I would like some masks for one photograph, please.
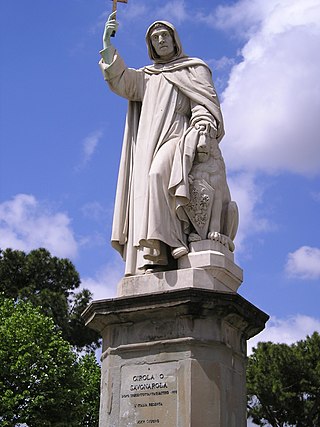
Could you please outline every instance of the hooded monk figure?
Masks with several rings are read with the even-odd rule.
[[[173,25],[164,21],[158,21],[152,24],[147,31],[146,38],[149,55],[154,64],[137,70],[128,68],[116,49],[111,44],[109,36],[119,28],[112,13],[106,24],[103,38],[104,48],[100,53],[102,57],[99,63],[105,79],[113,92],[129,100],[116,195],[112,235],[112,246],[119,251],[126,263],[125,275],[143,274],[143,272],[158,271],[174,268],[174,260],[188,253],[188,235],[190,231],[190,222],[183,207],[190,202],[188,177],[192,167],[200,138],[215,138],[219,143],[224,134],[223,122],[217,95],[212,82],[211,72],[208,67],[201,59],[187,57],[183,52],[179,38]]]

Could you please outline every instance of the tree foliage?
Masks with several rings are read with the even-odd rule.
[[[81,422],[78,426],[85,427],[91,427],[98,426],[99,421],[100,387],[101,370],[94,354],[90,353],[82,357],[79,362],[80,372],[81,378],[83,385],[81,397],[81,407],[79,411]]]
[[[24,423],[30,427],[63,426],[82,426],[93,427],[98,425],[99,386],[100,369],[93,355],[87,355],[78,360],[69,343],[62,338],[61,332],[56,330],[56,326],[51,318],[45,316],[29,302],[20,301],[16,302],[12,299],[7,299],[0,296],[0,424],[5,427],[12,427]]]
[[[66,340],[79,349],[84,347],[95,349],[99,344],[99,336],[96,332],[85,327],[81,314],[92,298],[91,292],[86,289],[76,292],[80,285],[79,275],[70,260],[53,257],[46,249],[40,248],[27,254],[22,251],[7,249],[0,252],[0,291],[8,298],[12,298],[16,301],[21,300],[29,301],[35,306],[39,307],[42,313],[52,318]]]
[[[293,345],[277,344],[270,342],[259,343],[257,347],[249,358],[247,372],[248,410],[248,414],[256,424],[262,426],[269,425],[276,427],[296,426],[301,427],[315,427],[320,425],[320,335],[315,331],[311,337],[307,336],[305,340],[300,341]]]

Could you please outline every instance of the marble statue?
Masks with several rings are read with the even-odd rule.
[[[237,204],[231,200],[226,178],[224,162],[218,145],[224,134],[223,120],[217,95],[212,82],[211,72],[206,63],[197,58],[191,58],[184,54],[179,37],[173,25],[164,21],[157,21],[148,28],[146,35],[148,53],[153,63],[140,69],[128,68],[119,53],[112,44],[110,37],[119,29],[113,12],[109,17],[104,30],[100,67],[111,90],[129,101],[118,179],[112,234],[112,246],[119,251],[126,263],[125,272],[127,276],[175,268],[175,260],[187,254],[189,241],[205,239],[217,240],[233,251],[233,242],[238,226]]]
[[[188,215],[195,231],[190,233],[188,238],[189,242],[208,239],[218,241],[225,245],[229,250],[234,251],[234,245],[233,241],[237,231],[239,218],[237,204],[231,200],[230,192],[227,183],[225,165],[217,139],[211,137],[210,139],[198,144],[195,158],[189,176],[189,183],[190,201],[184,208]]]

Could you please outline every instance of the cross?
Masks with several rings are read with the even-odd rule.
[[[113,2],[112,13],[115,12],[116,12],[117,8],[117,2],[127,3],[129,1],[127,0],[112,0]],[[111,35],[111,37],[114,37],[115,36],[115,32],[114,31]],[[116,19],[116,13],[114,16],[114,19]]]
[[[127,0],[112,0],[113,2],[112,12],[115,12],[117,9],[117,2],[127,3],[129,1]]]

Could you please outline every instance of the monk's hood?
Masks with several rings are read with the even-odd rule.
[[[162,60],[157,54],[152,44],[151,39],[151,34],[156,26],[164,26],[168,28],[170,33],[173,38],[175,49],[175,54],[169,62],[174,61],[181,58],[186,57],[183,51],[180,39],[176,30],[174,26],[170,23],[166,21],[157,21],[151,24],[146,33],[146,41],[148,49],[148,53],[150,58],[155,64],[168,63],[168,60]]]

